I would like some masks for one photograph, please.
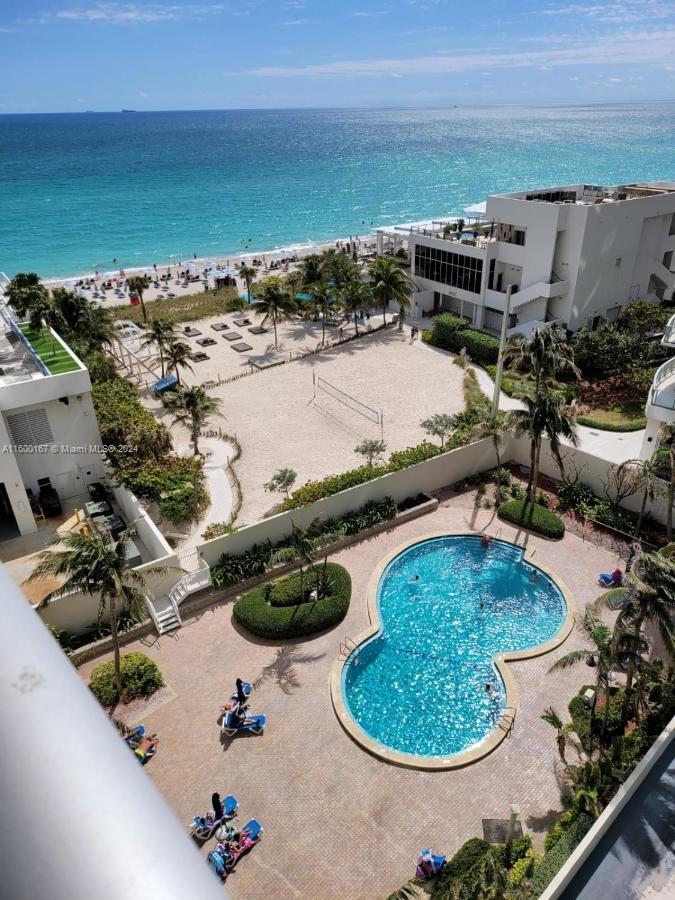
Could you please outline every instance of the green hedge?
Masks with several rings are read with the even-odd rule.
[[[483,363],[492,364],[497,362],[499,346],[499,340],[483,332],[470,328],[468,322],[450,313],[444,313],[434,318],[433,331],[427,341],[434,346],[458,353],[464,346],[473,360]]]
[[[631,421],[628,421],[623,424],[619,425],[608,424],[585,416],[577,416],[577,423],[584,426],[611,432],[630,432],[642,430],[646,427],[646,419],[643,418]]]
[[[511,500],[501,505],[498,510],[498,516],[502,519],[516,525],[521,526],[549,538],[558,539],[563,537],[565,530],[564,522],[556,513],[537,504],[530,503],[525,500]]]
[[[537,898],[542,894],[593,824],[593,820],[587,816],[580,816],[570,826],[568,830],[564,831],[560,837],[535,866],[530,888],[532,898]]]
[[[453,884],[465,876],[487,853],[491,845],[485,840],[478,838],[471,838],[463,844],[450,860],[446,862],[431,888],[431,900],[444,900],[452,896]]]
[[[311,634],[333,626],[342,620],[347,612],[351,596],[351,578],[344,568],[334,563],[327,563],[327,573],[331,584],[330,595],[315,602],[303,602],[295,605],[273,606],[268,601],[270,594],[268,584],[260,585],[242,596],[234,606],[233,615],[236,622],[247,630],[260,637],[275,639],[288,638]],[[299,596],[299,576],[293,580],[284,578],[286,584],[279,587],[278,583],[272,581],[271,592],[280,591],[287,601],[294,586]],[[311,572],[306,578],[313,580]]]
[[[149,696],[161,687],[164,683],[161,673],[154,661],[144,654],[133,652],[121,656],[122,700],[126,702],[136,698]],[[107,706],[114,704],[119,699],[114,674],[114,664],[112,660],[95,666],[90,678],[89,687],[102,705]]]

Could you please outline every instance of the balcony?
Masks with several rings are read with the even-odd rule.
[[[654,376],[647,403],[646,411],[647,417],[662,422],[675,422],[675,356],[661,365]]]

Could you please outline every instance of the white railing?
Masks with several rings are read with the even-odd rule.
[[[661,365],[654,374],[652,386],[650,391],[649,402],[652,405],[668,409],[675,409],[675,391],[670,393],[666,397],[666,391],[658,391],[658,387],[665,382],[672,381],[675,376],[675,356]]]
[[[168,598],[178,615],[178,605],[189,595],[197,591],[208,587],[212,584],[211,577],[210,568],[206,561],[200,558],[199,563],[199,568],[194,572],[190,573],[179,580],[171,589],[168,594]]]
[[[667,346],[675,346],[675,314],[668,321],[664,329],[664,334],[661,340],[662,345]]]

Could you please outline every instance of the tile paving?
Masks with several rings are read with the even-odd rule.
[[[173,634],[129,646],[147,653],[157,661],[174,696],[143,713],[135,706],[132,716],[160,735],[159,751],[146,770],[182,823],[207,809],[212,791],[235,794],[240,804],[240,823],[255,815],[266,829],[262,840],[227,880],[234,899],[259,897],[368,900],[385,897],[414,873],[417,852],[427,846],[452,854],[466,838],[481,834],[481,819],[506,817],[510,803],[519,803],[523,826],[540,844],[553,812],[560,808],[555,741],[552,729],[538,718],[549,704],[564,714],[569,698],[588,675],[583,666],[551,677],[545,674],[555,659],[582,642],[575,629],[562,647],[545,656],[511,666],[522,693],[515,731],[492,755],[465,769],[445,772],[424,772],[394,767],[369,755],[349,738],[338,723],[330,702],[328,675],[342,639],[359,631],[368,623],[364,591],[373,568],[392,548],[430,531],[463,532],[485,528],[513,540],[517,530],[495,521],[493,511],[475,509],[470,493],[447,500],[433,513],[357,544],[334,557],[352,573],[353,595],[347,618],[337,628],[318,636],[281,645],[245,636],[231,621],[231,601],[211,607]],[[571,587],[579,609],[597,596],[596,573],[614,568],[616,560],[608,551],[584,543],[573,534],[556,544],[520,532],[520,537]],[[238,675],[258,682],[252,698],[252,712],[265,712],[268,722],[264,735],[219,740],[219,710]],[[86,677],[92,662],[81,670]]]

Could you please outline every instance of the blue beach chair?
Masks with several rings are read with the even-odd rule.
[[[203,840],[207,840],[220,828],[223,823],[237,815],[238,809],[238,802],[233,795],[228,795],[221,801],[223,812],[222,818],[218,819],[202,816],[195,816],[189,826],[191,835]]]
[[[263,715],[252,716],[242,719],[230,711],[224,714],[221,725],[221,734],[225,734],[229,736],[233,736],[238,733],[249,732],[256,734],[261,734],[266,723],[266,717]]]

